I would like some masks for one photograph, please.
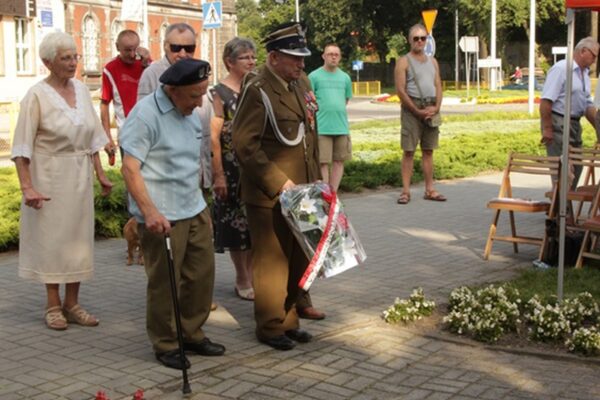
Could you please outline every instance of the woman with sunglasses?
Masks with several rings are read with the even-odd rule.
[[[39,47],[40,57],[50,73],[48,77],[33,86],[22,101],[14,138],[11,159],[15,162],[23,198],[21,207],[19,257],[19,276],[45,284],[47,298],[45,322],[49,329],[66,330],[69,322],[85,326],[96,326],[100,321],[80,306],[78,302],[80,282],[91,278],[93,274],[94,220],[94,200],[93,179],[94,171],[102,188],[102,195],[110,194],[112,184],[104,174],[98,153],[108,142],[86,86],[74,78],[79,60],[74,39],[66,33],[54,32],[45,36]],[[61,302],[59,284],[66,284],[64,298]]]
[[[211,91],[213,98],[214,116],[211,121],[212,153],[213,151],[212,168],[214,200],[213,207],[214,238],[215,252],[222,253],[228,249],[236,271],[236,279],[234,290],[237,296],[244,300],[252,301],[254,297],[252,282],[252,270],[250,260],[250,239],[245,211],[238,194],[239,166],[232,147],[232,135],[231,126],[242,84],[245,75],[254,70],[256,65],[255,46],[249,39],[235,38],[226,43],[223,55],[223,61],[228,73]]]

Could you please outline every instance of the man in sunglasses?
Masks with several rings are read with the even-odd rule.
[[[422,166],[425,183],[424,199],[434,201],[446,201],[445,197],[434,189],[433,172],[433,151],[438,147],[439,131],[438,125],[439,115],[442,99],[442,87],[438,64],[435,58],[427,56],[424,51],[427,39],[427,32],[424,26],[419,23],[410,28],[408,37],[411,51],[398,61],[395,71],[395,81],[396,89],[401,101],[401,146],[403,150],[401,169],[403,190],[397,200],[397,204],[408,204],[411,198],[410,185],[413,172],[414,154],[419,143],[422,151]]]
[[[138,86],[137,97],[138,101],[156,90],[159,85],[159,78],[171,65],[180,60],[193,57],[196,49],[196,34],[193,28],[189,25],[185,23],[176,23],[167,27],[164,40],[163,47],[165,55],[162,59],[153,63],[145,69],[142,75]]]
[[[169,285],[168,264],[163,235],[170,234],[178,289],[185,351],[205,356],[219,356],[225,353],[225,347],[209,340],[201,329],[209,314],[214,284],[215,267],[210,214],[197,180],[200,164],[202,126],[195,109],[200,106],[207,90],[210,66],[207,62],[190,58],[175,63],[160,76],[161,87],[138,103],[128,117],[122,130],[121,146],[125,154],[123,161],[122,172],[130,196],[129,211],[136,218],[148,281],[147,290],[147,331],[157,359],[166,367],[180,369],[190,361],[180,358]]]
[[[151,64],[143,73],[138,88],[137,97],[138,101],[155,91],[160,86],[159,77],[173,64],[184,59],[188,59],[193,57],[196,49],[196,33],[194,29],[186,23],[176,23],[167,27],[163,46],[165,56],[160,60]],[[201,166],[199,181],[206,194],[210,190],[212,183],[210,122],[213,115],[213,108],[207,94],[203,96],[202,105],[196,108],[202,124],[202,138],[201,143],[202,147]],[[211,307],[212,310],[216,309],[217,305],[213,303]]]
[[[583,115],[595,127],[596,110],[591,95],[591,83],[589,75],[589,67],[596,61],[600,45],[593,37],[582,38],[576,45],[573,54],[573,68],[569,139],[570,146],[582,148],[582,129],[580,120]],[[541,142],[546,146],[548,156],[558,156],[562,155],[563,125],[565,110],[566,91],[566,59],[559,61],[551,67],[547,74],[540,101],[540,111],[542,135]],[[583,166],[575,166],[575,177],[572,184],[576,187]],[[529,79],[533,79],[533,75],[530,70]]]

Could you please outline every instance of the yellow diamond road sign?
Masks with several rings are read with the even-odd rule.
[[[422,16],[426,29],[429,34],[431,34],[433,26],[434,25],[437,14],[437,10],[426,10],[422,11]]]

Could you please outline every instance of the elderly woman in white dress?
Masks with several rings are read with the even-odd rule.
[[[84,84],[74,79],[79,59],[73,38],[68,34],[57,32],[45,35],[39,49],[41,59],[50,72],[49,76],[32,87],[21,102],[19,116],[14,136],[11,158],[15,163],[22,193],[19,253],[19,277],[36,280],[45,284],[47,297],[45,321],[49,329],[65,330],[70,322],[86,326],[96,326],[100,321],[81,307],[78,299],[80,282],[93,276],[94,225],[93,182],[94,170],[105,196],[113,186],[104,174],[98,152],[104,148],[107,139],[92,103],[90,93]],[[59,284],[65,284],[64,302],[60,299]]]

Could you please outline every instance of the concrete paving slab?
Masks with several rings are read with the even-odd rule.
[[[396,204],[397,191],[379,191],[341,196],[348,213],[369,255],[366,264],[333,278],[317,281],[311,291],[315,304],[328,313],[325,321],[303,321],[303,327],[315,334],[315,341],[281,353],[255,341],[252,303],[240,300],[233,293],[234,271],[227,255],[217,255],[215,298],[220,308],[212,314],[204,328],[209,337],[228,346],[226,356],[214,358],[190,356],[193,368],[189,371],[194,399],[454,399],[498,398],[529,399],[600,398],[600,388],[597,384],[600,368],[597,364],[492,351],[482,346],[463,345],[417,334],[402,326],[388,326],[380,320],[381,312],[398,297],[407,297],[415,286],[423,287],[427,296],[443,302],[455,286],[507,279],[524,265],[529,266],[537,254],[537,248],[523,246],[516,255],[508,243],[495,243],[490,261],[481,259],[491,216],[484,203],[497,194],[501,175],[495,174],[439,183],[437,187],[449,199],[445,204],[422,200],[423,186],[414,186],[412,203],[402,206]],[[81,303],[102,320],[97,328],[71,327],[65,332],[50,331],[43,325],[44,286],[17,278],[17,253],[0,253],[0,399],[90,399],[97,390],[104,390],[110,399],[131,399],[136,388],[144,389],[147,399],[181,399],[181,372],[161,367],[155,360],[145,333],[145,274],[141,266],[125,266],[126,248],[124,240],[103,240],[96,243],[96,277],[82,284]],[[538,197],[547,189],[549,182],[542,178],[517,182],[527,196]],[[543,230],[544,216],[519,217],[518,227],[523,233],[536,234]]]

